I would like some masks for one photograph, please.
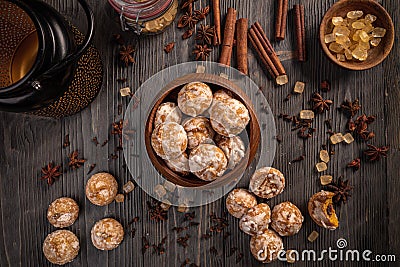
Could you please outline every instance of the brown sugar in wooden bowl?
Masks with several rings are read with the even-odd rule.
[[[160,172],[162,176],[171,182],[184,187],[197,187],[207,185],[211,183],[215,186],[238,178],[241,174],[254,159],[260,143],[261,133],[258,120],[254,108],[250,99],[241,88],[234,83],[222,77],[210,74],[198,73],[192,73],[179,78],[170,83],[161,90],[161,95],[159,96],[151,110],[145,126],[145,146],[150,159],[155,168]],[[249,143],[246,149],[246,154],[242,161],[232,170],[230,170],[213,182],[209,182],[198,179],[193,173],[187,176],[183,176],[173,171],[168,167],[163,159],[157,156],[151,145],[151,137],[154,127],[154,121],[158,106],[167,101],[176,102],[178,93],[185,84],[198,81],[208,84],[214,93],[215,92],[222,89],[231,93],[233,97],[243,103],[249,111],[250,121],[246,128]]]
[[[320,42],[324,52],[331,61],[344,68],[351,70],[364,70],[369,69],[379,64],[389,55],[394,43],[394,26],[391,18],[387,11],[377,2],[373,0],[340,0],[333,5],[325,14],[320,25]],[[386,33],[381,42],[377,47],[373,47],[368,53],[368,58],[364,61],[351,60],[347,61],[340,61],[336,58],[336,54],[332,53],[329,49],[324,39],[327,33],[328,35],[329,23],[331,23],[332,17],[346,17],[347,13],[356,10],[360,10],[364,12],[364,15],[369,14],[375,15],[377,19],[373,24],[374,27],[381,27],[386,29]]]

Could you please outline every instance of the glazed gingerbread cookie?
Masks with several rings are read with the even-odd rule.
[[[114,200],[118,190],[118,183],[112,175],[108,173],[103,172],[99,173],[93,175],[88,181],[86,185],[86,195],[89,201],[94,204],[100,206],[104,206],[110,204]]]
[[[91,231],[91,239],[93,244],[97,249],[102,250],[110,250],[114,249],[119,246],[123,239],[124,235],[124,231],[122,226],[119,222],[114,219],[110,218],[104,218],[96,223],[93,227]]]
[[[226,202],[226,207],[229,213],[233,216],[237,218],[241,218],[242,216],[246,214],[249,209],[257,205],[257,201],[256,197],[247,190],[241,188],[237,188],[230,192],[227,197]]]
[[[258,196],[262,198],[269,199],[278,195],[284,190],[285,186],[285,179],[282,173],[278,170],[274,168],[270,167],[266,167],[256,170],[250,179],[249,187],[251,192]]]
[[[63,197],[55,200],[50,204],[48,209],[47,216],[48,221],[55,227],[62,228],[67,227],[73,224],[78,217],[79,211],[79,207],[76,202],[72,199],[67,197]]]
[[[70,231],[66,230],[57,230],[46,237],[43,244],[43,252],[45,256],[50,262],[54,264],[63,265],[74,260],[78,254],[80,248],[79,241],[75,234]]]

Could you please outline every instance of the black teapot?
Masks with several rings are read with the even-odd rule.
[[[68,88],[69,83],[71,82],[78,59],[87,49],[93,36],[94,22],[93,13],[85,0],[78,0],[86,15],[88,28],[82,44],[76,44],[69,22],[56,10],[51,6],[39,0],[0,0],[0,110],[14,112],[29,112],[45,108],[62,96]]]

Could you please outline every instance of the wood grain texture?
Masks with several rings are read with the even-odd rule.
[[[200,237],[210,225],[209,214],[214,211],[220,217],[225,211],[225,198],[205,206],[191,209],[197,213],[194,221],[201,222],[200,226],[188,230],[190,246],[185,249],[176,243],[176,238],[186,234],[170,231],[174,226],[182,224],[184,215],[172,207],[165,222],[156,223],[149,219],[145,202],[152,199],[137,187],[122,204],[113,203],[106,207],[93,206],[84,196],[84,185],[91,175],[87,174],[90,164],[97,164],[94,172],[107,171],[115,175],[121,186],[132,177],[124,166],[122,154],[115,160],[108,159],[118,144],[117,137],[111,135],[111,123],[123,117],[117,113],[118,105],[127,106],[129,99],[119,96],[119,89],[125,85],[134,89],[151,76],[166,67],[194,59],[191,52],[195,39],[181,40],[182,31],[173,26],[160,35],[142,37],[136,57],[137,63],[127,68],[121,66],[117,58],[118,47],[112,41],[112,34],[120,31],[115,15],[106,1],[88,0],[95,13],[96,25],[94,43],[101,53],[104,66],[104,79],[102,89],[95,101],[81,113],[61,120],[54,120],[9,113],[0,112],[0,266],[51,266],[42,253],[42,243],[46,235],[55,230],[46,220],[47,207],[56,197],[69,196],[77,201],[81,210],[77,222],[69,228],[80,238],[81,250],[76,260],[66,266],[179,266],[187,258],[201,266],[262,266],[252,256],[249,250],[250,237],[240,232],[237,219],[228,215],[230,236],[224,240],[222,234],[214,234],[212,238],[204,240]],[[274,166],[284,172],[287,182],[286,189],[282,194],[266,202],[272,207],[280,202],[289,200],[298,206],[304,215],[305,223],[297,236],[282,239],[286,249],[313,249],[320,251],[329,247],[336,248],[336,240],[341,237],[347,240],[349,249],[370,250],[375,254],[396,254],[399,262],[400,233],[398,208],[400,201],[398,192],[400,188],[398,163],[400,159],[400,119],[399,43],[396,35],[394,49],[383,63],[367,71],[353,72],[342,69],[328,60],[319,45],[319,24],[324,13],[336,0],[304,0],[308,61],[304,63],[289,61],[282,62],[290,79],[287,85],[278,87],[268,80],[253,51],[249,49],[249,76],[261,87],[275,115],[286,113],[293,115],[309,107],[308,101],[323,79],[330,80],[332,90],[322,96],[335,101],[330,111],[317,117],[313,125],[318,129],[312,139],[301,141],[288,123],[276,119],[277,130],[283,139],[277,150]],[[320,189],[319,177],[314,168],[321,145],[326,143],[327,137],[324,119],[332,118],[334,131],[345,131],[346,118],[335,109],[346,98],[352,100],[359,97],[364,114],[377,116],[377,121],[370,126],[377,136],[370,143],[391,146],[389,157],[373,164],[365,163],[357,173],[344,167],[367,147],[365,142],[356,142],[349,146],[341,145],[336,147],[336,154],[329,163],[329,172],[336,178],[342,175],[354,185],[353,197],[338,210],[340,225],[336,231],[323,230],[313,223],[306,211],[308,198]],[[138,215],[141,221],[132,225],[137,231],[133,239],[127,234],[121,246],[110,252],[97,251],[90,242],[90,229],[96,221],[107,216],[117,218],[126,228],[128,222]],[[270,38],[274,35],[274,14],[277,1],[227,0],[221,2],[222,24],[228,7],[236,8],[239,17],[249,17],[249,25],[258,20]],[[78,4],[74,1],[47,0],[84,30],[85,22]],[[44,182],[39,180],[41,167],[51,161],[64,165],[64,175],[50,187]],[[295,47],[294,24],[291,7],[300,1],[290,0],[287,33],[284,41],[272,43],[276,51],[293,51]],[[142,236],[146,236],[151,243],[158,243],[167,235],[166,255],[157,256],[151,249],[142,256]],[[76,148],[87,161],[84,167],[74,171],[67,169],[67,156]],[[396,29],[400,29],[398,0],[380,1],[392,17]],[[296,81],[306,82],[305,93],[284,101]],[[175,49],[167,55],[163,50],[163,45],[176,40]],[[309,243],[306,238],[315,229],[321,236],[313,243]],[[105,147],[96,146],[91,140],[95,135],[101,144],[106,138],[111,140]],[[70,134],[71,146],[63,150],[62,146],[65,134]],[[321,262],[300,262],[295,266],[321,266]],[[307,156],[303,162],[288,164],[291,160],[303,154]],[[122,33],[127,42],[134,43],[135,39],[132,33]],[[215,47],[209,60],[217,61],[220,53]],[[346,266],[365,266],[365,262],[345,262]],[[323,266],[338,266],[337,262],[323,260]],[[208,5],[210,1],[200,0],[195,3],[195,7]],[[116,78],[128,77],[126,84],[117,83]],[[243,252],[244,258],[236,263],[237,252]],[[239,249],[233,256],[228,256],[234,246]],[[219,252],[215,255],[209,251],[213,246]],[[270,266],[287,266],[276,261]],[[205,21],[212,22],[212,14]],[[233,57],[232,66],[237,66]]]

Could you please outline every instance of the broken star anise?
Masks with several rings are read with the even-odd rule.
[[[193,32],[193,29],[190,29],[186,30],[182,36],[183,41],[184,40],[190,38],[193,34],[194,30]]]
[[[153,200],[153,204],[149,201],[147,201],[147,206],[150,217],[151,220],[155,220],[156,222],[163,221],[164,221],[168,219],[168,215],[167,211],[163,209],[160,202],[154,201]]]
[[[349,163],[347,165],[348,168],[352,168],[355,171],[359,170],[360,166],[361,166],[361,162],[360,158],[357,158],[353,160]]]
[[[341,176],[336,182],[332,182],[332,183],[326,186],[326,189],[334,193],[333,199],[332,199],[335,204],[337,204],[346,203],[346,202],[351,195],[350,192],[353,188],[354,187],[349,184],[349,180],[343,181]]]
[[[195,39],[200,41],[202,44],[206,44],[211,45],[211,42],[215,31],[213,26],[200,24],[200,29],[197,30],[196,38]]]
[[[165,44],[164,50],[167,54],[171,52],[173,49],[175,45],[175,42],[172,42],[168,43],[166,46]]]
[[[207,44],[203,45],[196,45],[195,48],[192,53],[195,55],[195,59],[205,61],[208,56],[209,58],[210,53],[212,50],[213,49],[209,48]]]
[[[313,110],[317,113],[322,113],[326,110],[330,110],[330,105],[332,105],[333,101],[328,99],[324,99],[319,93],[314,93],[310,101],[314,103],[313,108]]]
[[[77,150],[74,150],[69,156],[70,162],[68,163],[69,167],[73,169],[77,169],[83,165],[86,160],[84,159],[79,159],[79,155]]]
[[[120,58],[121,61],[125,63],[126,66],[130,65],[128,64],[131,63],[135,63],[134,57],[133,56],[133,52],[134,54],[135,50],[132,45],[126,45],[128,46],[123,45],[120,50],[119,52]]]
[[[194,28],[194,27],[198,21],[198,20],[193,14],[191,10],[190,10],[183,15],[181,17],[178,21],[177,27],[179,28],[183,28],[188,27],[191,29]]]
[[[56,178],[62,175],[62,171],[61,173],[59,170],[61,166],[60,165],[54,166],[52,162],[50,162],[47,166],[43,167],[41,171],[43,175],[40,179],[41,180],[47,180],[47,184],[50,185],[52,185],[55,179]]]
[[[339,109],[343,112],[350,118],[354,117],[357,113],[360,110],[361,106],[358,99],[357,99],[352,102],[353,101],[346,100],[342,103]]]
[[[380,160],[381,157],[387,157],[387,153],[390,147],[388,146],[377,147],[373,145],[368,144],[367,146],[369,147],[368,149],[364,151],[364,153],[368,158],[369,161],[376,161]]]
[[[185,0],[181,6],[182,11],[183,10],[186,9],[191,10],[194,2],[198,1],[196,0],[186,0],[186,2]]]
[[[368,130],[368,125],[374,122],[375,120],[375,116],[367,116],[364,114],[358,117],[357,117],[355,121],[352,121],[350,118],[347,124],[348,131],[355,132],[361,139],[365,140],[369,140],[375,137],[375,133],[371,131]]]

